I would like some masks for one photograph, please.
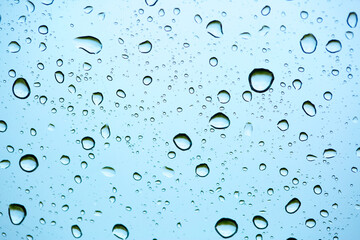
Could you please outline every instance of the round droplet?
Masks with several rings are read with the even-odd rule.
[[[304,11],[301,11],[300,16],[302,19],[307,19],[308,17],[308,12]]]
[[[316,109],[314,104],[309,101],[305,101],[302,106],[302,108],[307,115],[311,117],[314,117],[316,114]]]
[[[215,57],[211,57],[209,60],[209,64],[213,67],[217,66],[218,62],[217,58]]]
[[[209,123],[211,126],[217,129],[224,129],[230,126],[230,121],[228,117],[224,114],[220,112],[218,112],[210,118]]]
[[[288,174],[288,170],[285,168],[281,168],[280,171],[279,170],[281,176],[287,176]]]
[[[249,102],[252,100],[252,93],[249,91],[244,91],[242,95],[242,96],[244,100],[244,101]]]
[[[111,168],[113,167],[105,166],[107,167],[103,167],[101,171],[104,176],[109,177],[114,177],[116,173],[115,169]]]
[[[60,162],[64,165],[68,165],[70,162],[70,158],[68,156],[64,155],[63,154],[60,158]]]
[[[303,132],[302,131],[299,135],[299,140],[301,141],[305,141],[309,138],[308,137],[307,133]]]
[[[102,103],[103,99],[103,94],[100,92],[96,92],[92,94],[92,101],[94,104],[95,105],[100,105]]]
[[[102,48],[102,44],[99,39],[96,38],[92,36],[82,36],[74,39],[75,43],[75,46],[80,49],[82,49],[88,53],[91,54],[96,54],[100,52]]]
[[[195,170],[196,174],[200,177],[206,177],[209,173],[210,170],[209,169],[208,165],[206,163],[202,163],[202,164],[197,165]]]
[[[253,219],[253,224],[254,224],[256,228],[260,229],[264,229],[268,226],[268,222],[267,221],[264,217],[260,216],[255,216]]]
[[[152,77],[149,76],[145,76],[143,79],[143,84],[146,85],[146,86],[151,84],[152,82]]]
[[[315,227],[316,223],[316,221],[315,220],[311,218],[312,219],[307,219],[305,223],[306,226],[310,228],[311,228]]]
[[[12,90],[14,95],[18,98],[21,99],[26,99],[30,94],[30,88],[27,81],[23,78],[17,78],[13,84]]]
[[[126,93],[121,89],[118,89],[116,93],[117,96],[121,98],[125,98],[126,97]]]
[[[60,71],[56,71],[54,75],[55,75],[55,78],[58,83],[63,83],[64,82],[64,78],[65,78],[63,73]]]
[[[95,144],[95,142],[93,138],[89,137],[85,137],[81,140],[82,146],[85,150],[90,150],[94,148]]]
[[[8,46],[8,51],[12,53],[16,53],[20,51],[21,48],[18,42],[14,41],[13,41],[9,43]]]
[[[113,226],[112,233],[117,237],[123,240],[127,239],[129,237],[129,233],[128,229],[123,225],[121,224],[117,224]]]
[[[332,39],[334,40],[330,40],[326,45],[326,50],[331,53],[335,53],[339,52],[342,48],[342,45],[340,41],[338,40]]]
[[[142,177],[138,172],[135,172],[133,175],[134,180],[139,181],[143,178]]]
[[[78,225],[74,225],[71,227],[71,231],[74,238],[80,238],[82,236],[82,232],[79,226]]]
[[[0,132],[5,132],[7,129],[7,123],[5,121],[1,120],[0,121]]]
[[[290,214],[294,214],[299,209],[301,205],[301,203],[298,198],[294,198],[288,202],[285,207],[286,212]]]
[[[222,237],[225,238],[229,238],[233,236],[237,233],[238,229],[238,227],[237,223],[233,219],[227,218],[221,218],[220,221],[219,219],[215,225],[215,229],[218,234]]]
[[[261,11],[261,13],[263,16],[267,16],[270,12],[271,10],[270,6],[266,5]]]
[[[305,35],[301,38],[300,43],[301,48],[304,53],[309,54],[313,53],[316,49],[317,45],[317,40],[313,34],[310,33]]]
[[[354,28],[357,26],[358,18],[356,13],[354,12],[350,12],[347,19],[347,25],[348,23],[349,27]]]
[[[319,195],[320,194],[322,193],[322,189],[320,185],[315,185],[317,186],[314,186],[313,190],[315,194]]]
[[[180,149],[180,150],[185,151],[190,149],[192,145],[192,142],[190,138],[184,133],[178,133],[173,139],[174,144]]]
[[[284,119],[282,120],[280,120],[277,125],[277,126],[281,131],[285,131],[288,130],[289,126],[288,121]]]
[[[48,27],[46,25],[42,25],[40,26],[39,26],[38,30],[40,34],[43,34],[44,35],[48,33]]]
[[[145,3],[149,6],[154,6],[157,2],[159,0],[145,0]]]
[[[271,86],[274,80],[274,76],[272,72],[267,69],[259,68],[255,69],[249,74],[249,83],[252,90],[256,92],[261,93],[267,91]]]
[[[328,91],[324,93],[323,96],[325,100],[330,101],[332,98],[332,93]]]
[[[200,15],[198,14],[197,13],[194,17],[195,22],[199,24],[202,23],[202,19]]]
[[[297,90],[300,90],[302,86],[302,84],[301,80],[297,79],[295,79],[292,83],[293,87]]]
[[[223,34],[222,24],[221,22],[217,20],[212,20],[214,21],[209,22],[206,28],[208,33],[214,37],[216,38],[220,38]]]
[[[8,210],[9,217],[12,224],[16,225],[20,225],[24,220],[27,214],[27,212],[24,206],[19,204],[10,204]]]
[[[111,134],[109,125],[105,124],[101,129],[101,135],[104,139],[108,139],[109,138]]]
[[[82,179],[80,175],[77,175],[74,177],[74,181],[78,184],[82,183]]]
[[[223,104],[225,104],[229,102],[230,100],[230,94],[225,90],[221,90],[223,91],[219,91],[217,95],[218,101]]]
[[[323,210],[320,211],[320,215],[325,218],[329,216],[329,215],[328,211],[323,209]]]
[[[143,42],[138,45],[138,48],[141,53],[149,53],[152,49],[152,45],[150,41],[147,40]]]
[[[334,149],[328,148],[330,149],[325,149],[323,153],[324,158],[330,159],[331,158],[335,157],[337,155],[337,151]]]
[[[30,154],[29,154],[22,156],[20,159],[19,164],[22,170],[26,172],[32,172],[36,170],[39,164],[37,159],[34,155]]]

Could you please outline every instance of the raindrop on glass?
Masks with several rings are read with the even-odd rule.
[[[102,49],[102,44],[99,39],[96,38],[92,36],[81,36],[74,39],[75,45],[76,47],[85,51],[90,54],[95,54],[99,53]]]
[[[112,233],[118,238],[124,240],[128,238],[129,237],[129,233],[128,229],[123,225],[121,224],[117,224],[113,226]]]
[[[190,149],[192,145],[192,142],[190,138],[184,133],[178,133],[173,139],[174,144],[180,149],[180,150],[185,151]]]
[[[311,117],[314,117],[316,114],[316,109],[314,104],[309,101],[305,101],[302,106],[302,108],[307,115]]]
[[[294,198],[292,199],[286,204],[285,208],[286,212],[290,214],[294,214],[299,209],[301,205],[301,203],[298,198]]]
[[[152,49],[152,45],[150,41],[147,40],[143,42],[138,45],[138,48],[141,53],[149,53]]]
[[[310,33],[303,36],[300,41],[300,45],[303,52],[307,54],[311,54],[312,53],[316,50],[317,46],[317,40],[313,34]]]
[[[267,91],[271,86],[274,80],[274,76],[272,72],[267,69],[259,68],[258,69],[254,69],[249,75],[249,83],[252,90],[256,92],[261,93]]]
[[[221,22],[217,20],[212,20],[214,21],[209,22],[206,28],[208,33],[214,37],[216,38],[220,38],[223,34],[222,24]]]
[[[221,218],[220,221],[219,219],[215,225],[215,229],[218,234],[222,237],[225,238],[229,238],[233,236],[237,233],[238,229],[238,227],[237,223],[233,219],[227,218]]]
[[[210,118],[209,123],[211,126],[217,129],[224,129],[230,126],[230,121],[228,117],[224,114],[220,112],[219,112],[215,114]]]
[[[30,88],[27,81],[23,78],[17,78],[13,84],[12,89],[13,93],[17,98],[22,99],[26,99],[30,94]]]
[[[28,172],[32,172],[36,170],[39,164],[37,159],[34,155],[30,154],[26,154],[28,155],[25,155],[20,158],[19,165],[23,171]]]
[[[26,208],[22,205],[18,204],[10,204],[8,210],[9,217],[12,224],[16,225],[20,225],[24,220],[27,214]]]
[[[197,165],[195,170],[196,174],[200,177],[206,177],[209,173],[210,170],[209,169],[208,165],[206,163],[202,163],[202,164]]]

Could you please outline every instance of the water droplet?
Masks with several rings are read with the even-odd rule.
[[[24,220],[27,214],[27,212],[24,206],[19,204],[10,204],[8,210],[9,217],[12,224],[16,225],[20,225]]]
[[[74,181],[78,184],[82,183],[82,179],[80,175],[77,175],[74,177]]]
[[[242,95],[242,96],[244,100],[244,101],[249,102],[252,100],[252,93],[249,91],[244,91]]]
[[[345,34],[346,38],[350,40],[354,37],[354,33],[350,31],[347,31]]]
[[[324,93],[323,96],[325,100],[330,101],[332,98],[332,93],[328,91]]]
[[[152,45],[150,41],[147,40],[143,42],[138,45],[138,48],[141,53],[149,53],[152,49]]]
[[[198,14],[196,14],[194,18],[195,22],[199,24],[202,23],[202,19],[200,15]]]
[[[44,35],[48,33],[48,27],[45,25],[41,25],[40,27],[39,25],[38,31],[39,33]]]
[[[310,228],[311,228],[315,227],[316,223],[317,222],[313,219],[307,219],[305,223],[306,226]]]
[[[152,77],[149,76],[145,76],[143,79],[143,84],[146,85],[146,86],[151,84],[152,82]]]
[[[313,34],[310,33],[303,36],[300,41],[300,45],[303,52],[307,54],[311,54],[312,53],[316,50],[317,46],[317,40]]]
[[[91,6],[86,6],[84,9],[84,13],[89,14],[93,11],[93,7]]]
[[[335,53],[339,52],[342,48],[341,42],[338,40],[332,39],[334,40],[330,40],[326,45],[326,50],[331,53]]]
[[[249,83],[252,90],[256,92],[261,93],[267,91],[271,86],[274,80],[274,76],[272,72],[267,69],[259,68],[255,69],[249,74]]]
[[[80,238],[82,236],[82,232],[79,226],[78,225],[74,225],[71,227],[71,231],[74,238]]]
[[[282,120],[280,120],[277,125],[277,126],[281,131],[285,131],[288,130],[289,126],[288,121],[284,119]]]
[[[314,186],[313,190],[315,194],[319,195],[320,194],[322,193],[322,189],[320,185],[315,185],[317,186]]]
[[[184,133],[178,133],[173,139],[174,144],[180,149],[180,150],[185,151],[190,149],[192,145],[192,142],[190,138]]]
[[[262,11],[261,9],[261,13],[263,16],[267,16],[270,12],[271,10],[270,6],[266,5],[267,6],[263,7]]]
[[[63,73],[60,71],[56,71],[54,75],[55,75],[55,78],[58,83],[63,83],[64,82],[64,78],[65,78]]]
[[[247,122],[244,127],[244,134],[245,136],[249,136],[250,137],[252,135],[253,129],[252,123],[248,122]]]
[[[103,99],[103,94],[100,92],[96,92],[92,94],[92,101],[94,104],[95,105],[100,105],[102,103]]]
[[[300,16],[302,19],[307,19],[308,17],[308,12],[304,11],[301,11]]]
[[[68,165],[70,162],[70,158],[68,156],[64,155],[63,154],[60,158],[60,162],[64,165]]]
[[[101,171],[102,174],[107,177],[114,177],[116,174],[115,168],[114,170],[112,167],[106,166],[107,167],[103,167]]]
[[[135,172],[133,175],[134,180],[139,181],[143,178],[142,177],[138,172]]]
[[[93,138],[89,137],[84,137],[81,141],[82,147],[86,150],[90,150],[94,148],[95,144],[95,142]]]
[[[8,46],[8,51],[12,53],[16,53],[20,51],[21,47],[16,41],[13,41],[9,43]]]
[[[206,163],[202,163],[202,164],[197,165],[195,171],[196,174],[200,177],[206,177],[209,173],[210,170],[209,169],[208,165]]]
[[[153,6],[159,1],[157,0],[145,0],[145,3],[149,6]]]
[[[298,198],[294,198],[288,202],[285,207],[286,212],[290,214],[294,214],[299,209],[301,205],[301,203]]]
[[[304,111],[308,116],[313,117],[316,115],[316,109],[314,104],[309,101],[305,101],[302,106],[302,107]]]
[[[75,46],[80,49],[82,49],[88,53],[91,54],[96,54],[100,52],[102,48],[102,44],[99,39],[96,38],[92,36],[82,36],[74,39],[75,43]]]
[[[210,118],[209,123],[211,126],[217,129],[224,129],[230,126],[230,121],[228,117],[224,114],[220,112],[218,112]]]
[[[125,98],[126,97],[126,93],[121,89],[118,89],[116,93],[117,96],[121,98]]]
[[[7,123],[5,121],[1,120],[0,121],[0,132],[5,132],[7,129]]]
[[[213,67],[217,66],[218,62],[217,58],[215,57],[211,57],[209,60],[209,64]]]
[[[253,219],[253,224],[254,224],[256,228],[260,229],[264,229],[268,226],[268,222],[267,221],[264,217],[260,216],[255,216]]]
[[[305,141],[309,138],[308,137],[307,133],[303,132],[302,131],[299,135],[299,140],[301,141]]]
[[[302,86],[302,84],[301,80],[297,79],[295,79],[292,83],[293,87],[297,90],[300,90]]]
[[[163,170],[162,174],[166,177],[171,178],[173,177],[175,172],[172,168],[168,167],[165,166],[163,169]]]
[[[104,139],[108,139],[109,138],[111,134],[109,125],[105,124],[101,129],[101,135]]]
[[[337,151],[334,149],[328,148],[330,149],[325,149],[323,153],[324,158],[328,158],[327,159],[335,157],[337,155]]]
[[[26,154],[28,155],[25,155],[20,158],[19,165],[23,171],[28,172],[32,172],[36,170],[39,164],[37,159],[34,155],[30,154]]]
[[[329,215],[328,211],[323,209],[323,210],[320,211],[320,215],[325,218],[329,216]]]
[[[123,240],[127,239],[129,235],[129,231],[128,230],[124,225],[120,224],[116,224],[116,226],[115,224],[112,230],[112,233],[117,237]]]
[[[209,22],[206,28],[208,33],[214,37],[216,38],[220,38],[223,34],[222,24],[221,22],[217,20],[212,20],[214,21]]]
[[[230,100],[230,95],[226,90],[222,90],[218,92],[217,97],[219,102],[223,104],[225,104],[229,102]]]
[[[349,27],[354,28],[357,26],[358,18],[356,13],[354,12],[350,12],[347,18],[347,25],[348,23]]]
[[[12,90],[14,95],[18,98],[21,99],[26,99],[30,94],[30,88],[27,81],[23,78],[17,78],[13,84]]]
[[[219,219],[215,225],[215,229],[218,234],[222,237],[225,238],[229,238],[233,236],[237,233],[238,229],[238,227],[237,223],[233,219],[227,218],[221,218],[220,221]]]
[[[10,165],[10,161],[8,160],[4,160],[0,161],[0,169],[5,169],[9,167]]]
[[[288,170],[285,168],[281,168],[279,171],[280,175],[285,177],[286,176],[288,175]]]

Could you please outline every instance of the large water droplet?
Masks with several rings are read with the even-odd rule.
[[[128,230],[124,225],[120,224],[116,224],[116,226],[115,224],[112,230],[112,233],[117,237],[123,240],[127,239],[129,235],[129,231]]]
[[[212,20],[214,21],[209,22],[206,28],[208,33],[214,37],[217,38],[221,37],[223,34],[222,24],[221,22],[217,20]]]
[[[220,221],[219,219],[215,225],[215,229],[218,234],[222,237],[225,238],[229,238],[236,234],[238,229],[238,227],[237,223],[233,219],[227,218],[221,218]]]
[[[145,0],[145,3],[149,6],[153,6],[159,1],[157,0]]]
[[[152,77],[150,76],[145,76],[143,79],[143,84],[146,85],[146,86],[151,84],[152,82]]]
[[[342,48],[342,45],[340,41],[338,40],[332,39],[334,40],[330,40],[326,45],[326,50],[331,53],[335,53],[339,52]]]
[[[74,39],[75,43],[75,46],[80,49],[82,49],[88,53],[91,54],[96,54],[100,52],[102,48],[102,44],[99,39],[96,38],[92,36],[81,36]]]
[[[178,133],[173,139],[174,144],[180,149],[180,150],[185,151],[190,149],[192,145],[192,142],[190,138],[184,133]]]
[[[313,53],[316,49],[317,45],[317,40],[313,34],[310,33],[305,35],[301,38],[300,43],[301,49],[302,49],[304,53],[309,54]]]
[[[96,92],[92,94],[92,101],[94,104],[95,105],[100,105],[102,103],[103,99],[103,94],[100,92]]]
[[[0,132],[5,132],[7,129],[7,123],[5,121],[1,120],[0,121]]]
[[[256,228],[260,229],[264,229],[268,226],[268,222],[267,221],[264,217],[260,216],[255,216],[253,219],[253,224],[254,224]]]
[[[224,129],[230,126],[230,121],[228,117],[224,114],[220,112],[218,112],[210,118],[209,123],[211,126],[217,129]]]
[[[81,140],[82,146],[85,150],[92,150],[90,149],[94,148],[95,144],[95,142],[93,138],[89,137],[85,137]]]
[[[302,106],[302,107],[304,111],[308,116],[313,117],[316,115],[316,109],[314,104],[309,101],[305,101]]]
[[[138,48],[141,53],[149,53],[152,49],[152,45],[150,41],[147,40],[143,42],[138,45]]]
[[[34,155],[30,154],[26,154],[28,155],[25,155],[20,158],[19,165],[23,171],[27,172],[31,172],[35,171],[39,164],[37,159]]]
[[[65,78],[63,73],[60,71],[56,71],[54,75],[55,75],[55,78],[58,83],[63,83],[64,82],[64,78]]]
[[[105,124],[101,129],[101,135],[104,139],[108,139],[109,138],[111,134],[109,125]]]
[[[30,88],[27,81],[23,78],[17,78],[13,84],[12,90],[14,95],[18,98],[22,99],[26,99],[30,94]]]
[[[277,125],[278,128],[282,131],[286,131],[289,127],[288,121],[284,119],[282,120],[280,120]]]
[[[114,177],[116,173],[115,169],[111,168],[113,167],[105,166],[107,167],[103,167],[101,171],[104,176],[109,177]]]
[[[19,43],[15,42],[17,41],[13,41],[9,43],[8,46],[8,51],[12,53],[16,53],[20,51],[21,47],[20,47]]]
[[[71,227],[71,231],[74,238],[80,238],[82,236],[82,232],[79,226],[78,225],[74,225]]]
[[[222,90],[218,92],[217,97],[219,102],[223,104],[225,104],[229,102],[230,100],[230,96],[229,92],[226,91],[226,90]]]
[[[347,25],[348,23],[349,27],[354,28],[357,26],[358,18],[356,13],[354,12],[350,12],[347,19]]]
[[[196,174],[200,177],[206,177],[209,173],[210,170],[209,169],[208,165],[206,163],[202,163],[202,164],[197,165],[195,171]]]
[[[328,158],[327,159],[335,157],[337,155],[337,151],[334,149],[328,148],[330,149],[325,149],[323,153],[324,158]]]
[[[254,69],[249,75],[249,83],[252,90],[256,92],[261,93],[267,91],[271,86],[274,80],[274,76],[272,72],[267,69],[259,68],[258,69]]]
[[[8,210],[9,217],[12,224],[16,225],[20,225],[23,221],[25,218],[27,214],[27,212],[24,206],[19,204],[10,204]]]
[[[301,202],[296,198],[294,198],[288,202],[285,207],[286,212],[290,214],[294,214],[300,207],[301,206]]]

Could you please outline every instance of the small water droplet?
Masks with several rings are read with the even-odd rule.
[[[304,11],[301,11],[300,16],[302,19],[307,19],[308,17],[308,12]]]
[[[254,224],[256,228],[260,229],[264,229],[268,226],[268,222],[267,221],[264,217],[260,216],[255,216],[253,219],[253,224]]]
[[[178,133],[173,139],[174,144],[180,149],[180,150],[185,151],[190,149],[192,145],[192,142],[190,138],[184,133]]]
[[[194,18],[195,22],[199,24],[202,23],[202,19],[200,15],[198,14],[196,14]]]
[[[267,91],[271,86],[274,80],[274,76],[272,72],[267,69],[259,68],[255,68],[249,75],[249,83],[252,90],[256,92],[261,93]]]
[[[45,25],[41,25],[40,27],[39,25],[38,31],[39,33],[44,35],[48,33],[48,27]]]
[[[143,42],[138,45],[138,48],[141,53],[149,53],[152,49],[152,45],[150,41],[147,40]]]
[[[37,159],[34,155],[30,154],[26,154],[28,155],[25,155],[20,158],[19,165],[23,171],[28,172],[32,172],[36,170],[39,164]]]
[[[143,178],[142,177],[138,172],[135,172],[133,175],[134,180],[139,181]]]
[[[313,190],[315,194],[319,195],[320,194],[322,193],[322,189],[320,185],[315,185],[317,186],[314,186]]]
[[[79,226],[78,225],[74,225],[71,227],[71,231],[74,238],[80,238],[82,236],[82,232]]]
[[[308,116],[313,117],[316,115],[316,109],[314,104],[309,101],[305,101],[302,106],[302,107],[304,111]]]
[[[8,160],[4,160],[0,161],[0,169],[5,169],[9,167],[10,165],[10,161]]]
[[[305,141],[309,138],[308,137],[307,133],[303,132],[302,131],[299,135],[299,140],[301,141]]]
[[[277,126],[281,131],[285,131],[288,130],[289,126],[288,121],[284,119],[282,120],[280,120],[277,125]]]
[[[102,49],[102,44],[99,39],[96,38],[92,36],[81,36],[74,39],[75,43],[75,46],[80,49],[82,49],[88,53],[91,54],[95,54],[99,53]]]
[[[103,94],[100,92],[96,92],[92,94],[92,101],[94,104],[95,105],[100,105],[102,103],[103,99]]]
[[[8,45],[8,51],[12,53],[16,53],[20,51],[21,47],[18,42],[14,41],[11,41]]]
[[[214,37],[216,38],[220,38],[223,34],[222,24],[221,22],[217,20],[212,20],[214,21],[209,22],[206,28],[208,33]]]
[[[117,224],[113,226],[112,233],[117,237],[123,240],[127,239],[129,237],[129,233],[128,229],[123,225],[121,224]]]
[[[62,155],[60,158],[60,162],[64,165],[68,165],[70,162],[70,158],[66,155]]]
[[[18,204],[10,204],[8,210],[9,217],[12,224],[16,225],[20,225],[24,220],[27,214],[26,208],[22,205]]]
[[[202,163],[202,164],[197,165],[195,171],[196,174],[200,177],[206,177],[209,173],[210,170],[209,169],[208,165],[206,163]]]
[[[149,6],[153,6],[159,1],[157,0],[145,0],[145,3]]]
[[[95,142],[93,138],[89,137],[84,137],[81,141],[82,147],[86,150],[90,150],[94,148],[95,144]]]
[[[340,41],[335,39],[331,40],[326,44],[326,50],[331,53],[335,53],[339,52],[342,48],[342,45]]]
[[[65,78],[63,73],[60,71],[56,71],[54,75],[55,75],[55,78],[58,83],[63,83],[64,82],[64,78]]]
[[[348,23],[349,27],[354,28],[357,26],[358,18],[356,13],[354,12],[350,12],[347,18],[347,25]]]
[[[230,126],[230,121],[228,117],[224,114],[220,112],[219,112],[215,114],[210,118],[209,123],[211,126],[217,129],[224,129]]]
[[[101,135],[104,139],[108,139],[109,138],[111,134],[109,125],[105,124],[101,129]]]
[[[330,101],[332,98],[332,93],[328,91],[324,93],[323,96],[325,100]]]
[[[299,209],[301,205],[301,203],[298,198],[294,198],[292,199],[286,204],[285,208],[286,212],[290,214],[294,214]]]
[[[311,228],[315,227],[316,223],[317,222],[313,219],[307,219],[305,223],[306,226],[310,228]]]
[[[101,172],[104,176],[109,177],[114,177],[116,174],[116,172],[114,168],[107,166],[105,168],[104,166],[101,170]]]
[[[297,79],[295,79],[292,83],[293,87],[297,90],[300,90],[302,86],[302,84],[301,80]]]
[[[335,157],[337,155],[337,151],[334,149],[328,148],[330,149],[325,149],[323,153],[324,158],[330,159],[331,158]]]
[[[261,13],[263,16],[267,16],[270,12],[271,10],[270,6],[266,5],[266,7],[265,5],[261,11]]]
[[[143,79],[143,84],[147,86],[151,84],[152,82],[152,77],[148,76],[145,76]]]
[[[238,229],[238,227],[237,223],[233,219],[227,218],[221,218],[220,221],[219,219],[215,225],[215,229],[218,234],[222,237],[225,238],[229,238],[233,236],[237,233]]]
[[[242,96],[244,100],[244,101],[249,102],[252,100],[252,93],[249,91],[244,91],[242,95]]]
[[[0,132],[5,132],[7,129],[7,123],[5,121],[1,120],[0,121]]]
[[[244,134],[245,136],[249,136],[250,137],[252,135],[253,129],[252,123],[248,122],[247,122],[244,127]]]
[[[303,36],[300,41],[300,45],[303,52],[307,54],[311,54],[312,53],[316,50],[317,46],[317,40],[313,34],[310,33]]]
[[[217,66],[218,62],[217,58],[215,57],[211,57],[209,60],[209,64],[213,67]]]
[[[230,100],[230,95],[226,90],[222,90],[218,92],[217,97],[219,102],[223,104],[225,104],[229,102]]]
[[[121,98],[125,98],[126,97],[126,93],[121,89],[118,89],[116,93],[117,96]]]
[[[17,78],[13,84],[12,90],[14,95],[18,98],[21,99],[25,99],[28,97],[29,97],[31,91],[28,83],[24,78]]]

